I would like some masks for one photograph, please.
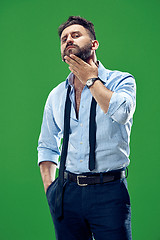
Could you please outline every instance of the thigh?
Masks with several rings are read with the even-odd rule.
[[[54,213],[55,211],[54,206],[57,183],[58,182],[54,182],[49,188],[46,193],[50,210],[52,217],[55,229],[56,239],[61,240],[67,240],[65,239],[74,240],[92,240],[92,235],[88,224],[83,217],[82,214],[80,207],[80,202],[81,194],[80,190],[77,185],[73,183],[65,182],[64,186],[63,207],[63,218],[60,220],[56,218]]]
[[[96,240],[132,240],[131,233],[131,212],[130,199],[127,188],[126,181],[119,180],[117,181],[103,184],[95,186],[94,191],[95,196],[94,207],[90,213],[89,218],[90,227],[93,233]],[[93,204],[92,207],[93,208]]]

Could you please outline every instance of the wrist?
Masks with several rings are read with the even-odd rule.
[[[101,79],[98,77],[92,77],[94,78],[89,78],[86,83],[86,85],[89,89],[95,82],[96,81]]]
[[[50,185],[51,185],[52,181],[51,180],[49,181],[44,182],[44,186],[45,194],[47,190]]]

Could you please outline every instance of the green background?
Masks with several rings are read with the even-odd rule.
[[[94,23],[100,46],[96,54],[106,68],[130,72],[135,76],[137,85],[137,105],[131,137],[131,150],[128,182],[132,205],[132,222],[133,240],[160,240],[160,229],[159,216],[160,210],[159,173],[160,164],[159,143],[160,117],[159,110],[160,96],[159,92],[160,84],[159,74],[160,38],[159,28],[160,18],[160,2],[155,0],[150,1],[112,0],[89,1],[85,0],[78,1],[28,0],[0,0],[0,101],[1,105],[0,112],[0,160],[0,240],[35,240],[54,239],[53,225],[45,196],[37,162],[37,143],[39,135],[44,105],[49,92],[59,83],[65,79],[69,72],[67,65],[61,61],[59,40],[57,33],[57,27],[71,15],[79,15],[86,18]]]

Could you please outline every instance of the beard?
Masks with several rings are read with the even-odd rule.
[[[91,55],[92,43],[90,42],[88,43],[84,46],[81,49],[78,45],[74,44],[68,44],[64,50],[63,55],[62,53],[62,57],[63,61],[65,61],[64,56],[70,56],[70,54],[73,54],[80,58],[84,61],[86,61]],[[75,47],[67,50],[66,48],[69,46],[73,46]]]

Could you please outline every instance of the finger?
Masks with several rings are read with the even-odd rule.
[[[79,68],[78,67],[76,64],[72,64],[71,62],[67,64],[70,66],[69,67],[75,70],[76,71],[78,71]]]
[[[65,63],[69,64],[69,61],[66,59],[65,58]]]
[[[77,62],[77,63],[86,65],[87,63],[80,58],[73,54],[70,54],[70,58],[71,58]]]
[[[65,62],[69,65],[73,65],[71,61],[69,59],[65,59]]]
[[[75,71],[78,72],[78,68],[75,66],[71,64],[69,66],[70,69]]]
[[[77,72],[76,69],[72,68],[74,67],[69,66],[69,70],[76,76],[79,74]]]
[[[74,54],[70,54],[70,56],[69,57],[78,63],[79,63],[81,59],[75,55]]]
[[[70,65],[70,64],[74,65],[78,65],[78,64],[75,60],[68,56],[65,56],[64,58],[66,63]]]

